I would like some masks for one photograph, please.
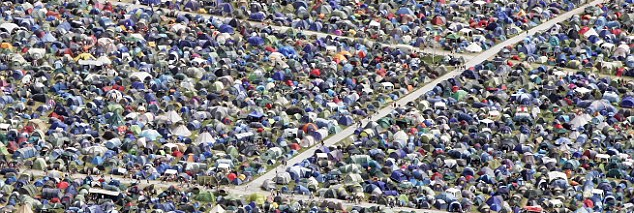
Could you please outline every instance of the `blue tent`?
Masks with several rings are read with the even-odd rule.
[[[288,57],[292,55],[296,55],[297,54],[294,48],[290,46],[282,46],[284,47],[280,47],[278,51],[279,52],[285,56],[286,57]]]
[[[229,3],[222,3],[217,6],[220,8],[221,8],[221,12],[224,13],[229,14],[233,13],[233,6]]]
[[[201,9],[200,8],[200,4],[196,1],[190,0],[192,1],[190,1],[185,4],[185,8],[193,10],[193,11]]]
[[[296,186],[294,190],[296,193],[305,195],[310,194],[310,192],[308,188],[304,186],[299,185],[297,186]]]
[[[248,115],[249,118],[252,119],[260,119],[264,116],[261,112],[255,111],[254,111],[249,114]]]
[[[280,71],[278,71],[274,73],[272,77],[274,80],[281,81],[285,79],[285,75],[284,72]]]
[[[390,158],[399,159],[403,158],[407,156],[407,154],[404,150],[400,149],[399,149],[395,151],[390,153],[389,156]]]
[[[96,165],[98,166],[103,164],[104,163],[104,159],[100,156],[96,156],[92,159],[91,164]]]
[[[158,5],[162,2],[159,0],[144,0],[140,2],[143,4],[150,5]]]
[[[131,84],[131,88],[139,90],[145,89],[145,84],[144,86],[143,82],[142,82],[136,81],[138,82],[134,82]]]
[[[37,150],[33,147],[25,147],[17,150],[14,154],[14,158],[18,158],[25,159],[32,158],[36,156]]]
[[[592,101],[583,101],[578,103],[577,106],[581,108],[586,108],[591,110],[594,112],[606,111],[609,112],[616,112],[616,108],[610,104],[611,103],[606,100],[596,100]]]
[[[623,99],[620,104],[621,107],[626,108],[634,108],[634,97],[630,96],[628,96],[624,98]]]
[[[219,27],[219,31],[222,33],[226,33],[233,34],[234,32],[234,28],[227,24],[224,24]]]
[[[258,36],[253,36],[248,39],[249,44],[255,46],[262,46],[264,43],[264,39]]]
[[[348,116],[341,116],[338,120],[339,124],[346,125],[344,126],[349,126],[353,124],[354,123],[354,119],[353,121],[352,117]]]
[[[254,12],[256,13],[251,13],[249,17],[250,20],[259,21],[263,21],[265,19],[266,15],[265,13],[261,12]]]
[[[57,40],[54,36],[49,33],[46,33],[41,39],[41,41],[47,43],[51,43],[57,41]]]
[[[498,212],[499,211],[502,209],[502,204],[503,200],[502,200],[501,196],[493,196],[487,200],[486,203],[490,208],[490,210]]]
[[[308,29],[310,26],[309,22],[305,20],[297,20],[299,21],[295,21],[292,23],[292,27],[294,28],[301,29]]]
[[[314,31],[321,31],[323,27],[323,24],[320,22],[312,22],[310,25],[309,30]]]
[[[117,138],[116,138],[106,141],[104,145],[109,149],[114,149],[120,147],[122,145],[121,141]]]
[[[296,2],[292,2],[294,3],[292,4],[295,9],[298,9],[302,7],[304,8],[308,8],[308,4],[304,1],[294,1]]]
[[[399,170],[395,170],[397,171],[393,171],[390,177],[393,181],[401,183],[400,182],[407,180],[407,178],[403,172]]]
[[[398,15],[412,15],[413,17],[414,13],[410,8],[403,7],[399,9],[396,13]]]

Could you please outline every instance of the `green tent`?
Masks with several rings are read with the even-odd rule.
[[[46,161],[42,158],[37,158],[33,163],[33,169],[35,170],[39,170],[43,171],[47,169],[47,165]]]
[[[33,185],[32,184],[30,185],[26,185],[19,189],[18,192],[21,194],[26,195],[32,197],[33,197],[38,194],[38,192],[37,188]]]
[[[386,129],[390,127],[392,123],[392,119],[387,117],[385,117],[380,119],[376,122],[382,127],[380,128]]]
[[[0,145],[0,155],[10,155],[10,154],[7,149],[3,144],[1,147]]]
[[[266,199],[266,197],[264,195],[256,193],[252,193],[254,194],[249,195],[247,199],[247,202],[254,202],[259,205],[263,205],[265,203]]]
[[[226,150],[226,154],[227,154],[235,158],[236,157],[240,156],[239,155],[238,149],[234,146],[229,146]]]
[[[4,192],[3,193],[8,195],[9,194],[14,191],[14,187],[11,185],[6,184],[4,185],[1,187],[0,186],[0,191]]]
[[[468,94],[466,91],[462,90],[459,90],[455,92],[450,96],[453,98],[457,100],[458,101],[460,101],[464,99]]]
[[[402,202],[408,203],[409,201],[409,199],[407,195],[405,194],[401,194],[398,199],[400,200],[398,201],[404,201]]]
[[[0,142],[4,143],[8,142],[8,140],[6,134],[1,134],[0,132]]]
[[[353,163],[360,164],[368,164],[368,162],[372,160],[369,155],[355,155],[350,157]]]
[[[460,36],[456,34],[453,33],[448,35],[447,34],[446,39],[456,40],[460,38]]]
[[[108,118],[108,124],[112,126],[120,126],[124,124],[126,124],[125,123],[120,113],[120,111],[116,110],[110,118]]]
[[[212,203],[216,202],[215,196],[209,191],[204,191],[202,192],[201,192],[193,198],[195,199],[195,200],[203,202],[212,202]]]
[[[106,109],[108,110],[105,112],[111,112],[120,113],[124,111],[123,107],[119,104],[112,104],[108,105]]]
[[[341,127],[337,125],[334,125],[330,127],[329,130],[329,134],[334,134],[338,133],[342,131],[342,128]]]

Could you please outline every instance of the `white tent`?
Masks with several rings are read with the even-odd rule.
[[[39,59],[43,58],[46,54],[46,49],[42,48],[32,48],[28,50],[28,53],[35,59]]]
[[[588,38],[591,36],[593,36],[593,35],[598,37],[599,36],[597,32],[592,28],[589,28],[591,29],[584,33],[584,35],[587,39]]]
[[[574,91],[579,93],[581,94],[585,94],[590,92],[592,91],[587,88],[583,87],[578,87],[574,89]]]
[[[300,145],[305,148],[308,147],[310,147],[314,145],[315,144],[315,140],[313,136],[307,135],[309,136],[306,136],[301,140]]]
[[[4,29],[10,34],[12,33],[14,29],[19,27],[18,25],[13,23],[6,22],[1,24],[0,25],[0,29]]]
[[[213,213],[224,213],[226,212],[220,205],[216,205],[208,212]]]
[[[172,26],[171,29],[173,31],[178,32],[178,31],[186,29],[187,27],[181,24],[176,24]]]
[[[565,173],[556,171],[552,171],[554,172],[549,172],[548,175],[549,181],[554,181],[552,180],[559,179],[568,180],[568,179]]]
[[[403,130],[399,131],[393,135],[393,139],[395,142],[406,143],[408,139],[408,135],[403,131],[401,131]]]
[[[465,48],[466,50],[467,51],[473,53],[478,53],[483,51],[482,47],[481,47],[477,44],[473,42],[470,45]]]
[[[106,56],[102,56],[98,58],[97,57],[97,61],[103,64],[104,65],[109,65],[113,62]]]
[[[175,123],[179,122],[183,120],[181,116],[174,110],[169,110],[165,115],[168,121]]]
[[[201,132],[203,133],[199,134],[196,140],[196,144],[207,143],[212,143],[212,145],[216,141],[209,132]]]
[[[589,114],[585,114],[584,112],[584,114],[576,116],[570,123],[571,123],[572,128],[576,128],[581,127],[585,125],[592,120],[592,118]]]
[[[190,130],[188,130],[186,126],[183,124],[182,124],[177,127],[173,129],[172,130],[172,134],[178,136],[188,137],[192,134]]]

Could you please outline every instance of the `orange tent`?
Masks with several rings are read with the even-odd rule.
[[[5,49],[13,49],[13,45],[9,43],[5,42],[0,44],[0,48]]]
[[[316,124],[310,123],[306,123],[308,124],[303,125],[301,129],[306,133],[311,132],[317,131],[319,129]]]

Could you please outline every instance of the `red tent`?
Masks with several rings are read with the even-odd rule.
[[[528,212],[543,212],[543,208],[539,206],[527,206],[523,208]]]
[[[312,71],[311,69],[310,76],[315,77],[320,77],[321,73],[319,69],[313,69]]]
[[[57,184],[57,188],[62,189],[60,190],[64,190],[69,187],[69,186],[68,182],[63,181]]]
[[[301,149],[300,145],[296,143],[293,143],[289,145],[289,149],[290,148],[294,150],[299,150]]]
[[[230,181],[232,181],[236,179],[237,177],[238,176],[234,173],[230,173],[227,177]]]
[[[444,25],[445,23],[444,17],[443,19],[441,16],[436,16],[432,19],[431,23],[434,25]]]
[[[590,29],[589,27],[585,26],[583,27],[579,30],[579,34],[582,35],[589,31]]]
[[[172,156],[177,157],[175,158],[180,158],[184,156],[183,153],[178,150],[175,150],[172,154]]]
[[[590,208],[594,208],[594,203],[591,199],[587,198],[589,199],[585,199],[583,202],[585,207]]]

